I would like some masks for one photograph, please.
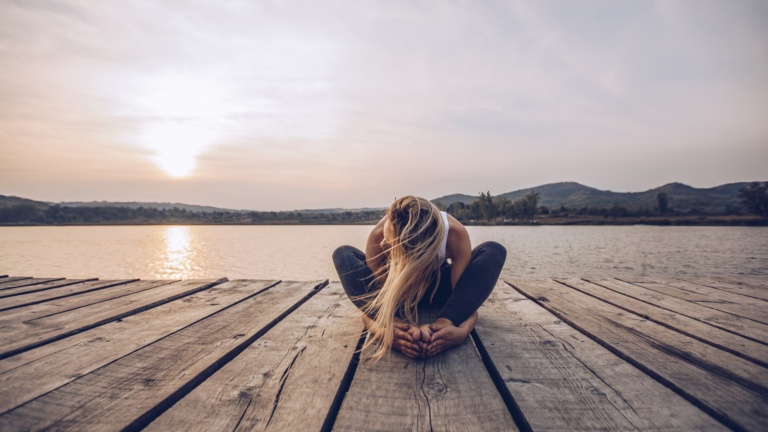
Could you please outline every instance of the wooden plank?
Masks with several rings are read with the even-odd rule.
[[[713,326],[707,323],[657,307],[628,296],[616,292],[594,283],[579,279],[564,279],[560,282],[611,305],[627,311],[676,331],[765,367],[768,367],[768,345],[751,340]]]
[[[0,405],[0,414],[64,385],[130,353],[149,345],[162,338],[258,293],[267,287],[274,285],[277,281],[238,281],[228,282],[125,318],[37,348],[0,361]]]
[[[658,292],[646,289],[637,285],[614,279],[589,280],[589,281],[614,291],[666,310],[698,320],[732,333],[768,345],[768,325],[763,324],[698,304],[689,302]]]
[[[154,281],[135,281],[131,283],[124,283],[119,281],[91,282],[88,287],[81,287],[87,291],[78,295],[69,296],[45,302],[38,302],[25,306],[0,310],[0,329],[5,327],[27,321],[35,320],[69,311],[110,301],[133,294],[155,289],[174,282],[174,281],[158,280]],[[47,293],[32,293],[30,296]]]
[[[139,281],[137,278],[130,280],[100,280],[77,283],[62,287],[59,289],[34,292],[22,295],[0,299],[0,316],[3,316],[2,311],[19,308],[25,306],[29,306],[40,303],[59,299],[111,287]],[[174,281],[167,281],[169,283]]]
[[[746,296],[768,301],[768,289],[745,285],[737,282],[728,282],[710,277],[687,277],[681,280],[683,280],[694,283]]]
[[[764,301],[699,285],[687,282],[667,279],[653,283],[638,283],[639,286],[685,300],[756,321],[768,325],[768,307]]]
[[[151,290],[136,293],[113,300],[32,320],[6,327],[0,336],[0,359],[5,358],[50,342],[120,319],[211,287],[227,280],[226,279],[210,280],[189,280],[165,285],[162,290]]]
[[[534,282],[516,280],[511,283],[516,289],[566,322],[613,352],[650,375],[729,427],[744,430],[763,430],[768,418],[768,370],[753,363],[659,325],[616,308],[554,281]]]
[[[64,280],[64,278],[24,278],[16,281],[6,282],[5,279],[2,279],[3,283],[0,286],[0,292],[10,288],[14,288],[18,287],[34,285],[50,282]]]
[[[751,287],[762,289],[768,289],[768,283],[766,275],[739,275],[735,276],[723,276],[715,277],[721,280],[732,283],[741,284],[746,286]]]
[[[358,311],[348,299],[340,284],[336,282],[325,288],[256,341],[242,353],[149,425],[145,431],[188,430],[213,431],[232,431],[261,430],[290,431],[321,430],[355,350],[363,328]]]
[[[241,352],[314,293],[320,285],[316,283],[282,283],[261,293],[183,329],[112,363],[14,409],[0,416],[0,430],[40,430],[44,429],[90,431],[137,430],[144,426]]]
[[[334,425],[333,431],[362,431],[421,430],[439,431],[498,430],[514,431],[517,427],[505,403],[496,389],[470,337],[462,345],[426,359],[410,359],[397,352],[375,364],[370,363],[366,353],[362,354],[363,359],[358,368]]]
[[[31,277],[27,277],[23,276],[25,277],[9,277],[5,278],[0,281],[0,290],[5,285],[15,281],[27,279],[32,279]]]
[[[490,297],[480,309],[476,332],[483,347],[492,361],[497,372],[532,430],[567,430],[571,431],[616,430],[727,430],[724,426],[663,385],[566,324],[501,281]]]
[[[0,291],[0,303],[5,299],[21,295],[37,292],[55,289],[89,281],[96,281],[98,278],[93,278],[89,279],[64,279],[56,281],[26,286],[13,287],[3,291]]]

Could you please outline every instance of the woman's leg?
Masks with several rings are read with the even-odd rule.
[[[341,246],[334,251],[333,256],[333,261],[343,287],[347,295],[358,308],[362,308],[368,301],[359,297],[370,292],[373,287],[373,276],[369,267],[367,266],[364,253],[358,249],[352,246]]]
[[[506,258],[506,249],[498,243],[490,241],[482,244],[473,249],[470,262],[457,283],[446,303],[439,317],[448,319],[456,326],[460,325],[470,317],[490,295],[498,279]]]
[[[368,300],[358,298],[374,290],[373,275],[366,263],[364,253],[355,247],[349,246],[341,246],[333,252],[333,260],[342,285],[347,295],[358,308],[362,309]],[[418,328],[408,326],[396,317],[395,319],[394,338],[392,348],[410,357],[417,357],[420,353],[420,348],[416,341],[420,339],[420,333]],[[370,329],[373,317],[363,314],[363,323]]]

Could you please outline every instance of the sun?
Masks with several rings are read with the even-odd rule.
[[[143,143],[154,152],[149,158],[170,177],[179,178],[188,177],[197,166],[197,159],[206,148],[215,141],[215,136],[201,126],[180,121],[167,120],[147,127],[142,138]]]
[[[226,92],[218,81],[190,75],[171,74],[154,77],[142,84],[142,90],[136,98],[142,112],[148,119],[141,130],[138,140],[141,145],[150,150],[150,160],[170,177],[183,178],[192,175],[197,166],[199,157],[211,146],[222,140],[225,120],[230,108]]]

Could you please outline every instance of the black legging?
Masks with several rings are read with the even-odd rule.
[[[461,276],[455,288],[451,290],[450,264],[444,262],[440,269],[440,277],[438,287],[430,304],[430,298],[434,289],[434,281],[423,297],[419,302],[419,306],[443,307],[438,317],[449,319],[454,325],[458,326],[470,317],[490,295],[498,279],[506,257],[506,249],[497,242],[484,242],[472,250],[470,263]],[[341,246],[334,251],[333,259],[336,269],[346,293],[358,308],[362,308],[366,302],[357,297],[377,289],[373,283],[373,275],[366,263],[364,253],[353,246]]]

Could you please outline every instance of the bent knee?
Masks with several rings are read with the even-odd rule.
[[[479,245],[477,249],[481,249],[485,252],[494,256],[499,257],[500,260],[504,261],[507,255],[507,251],[505,247],[499,243],[495,241],[488,241]]]

